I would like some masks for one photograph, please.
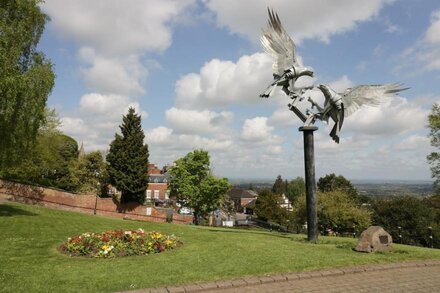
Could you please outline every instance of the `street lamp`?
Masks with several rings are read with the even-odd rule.
[[[98,194],[98,193],[100,189],[100,185],[99,178],[100,172],[98,171],[96,171],[94,172],[95,178],[97,181],[97,188],[95,196],[95,202],[94,211],[94,215],[96,215],[97,211]]]

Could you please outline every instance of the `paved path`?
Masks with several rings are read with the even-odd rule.
[[[184,286],[126,291],[132,293],[172,293],[195,292],[215,293],[222,292],[229,293],[254,292],[258,293],[269,292],[370,292],[394,292],[398,293],[409,292],[426,292],[431,293],[440,292],[440,260],[418,262],[350,267],[346,268],[297,273],[283,274],[269,276],[249,277],[239,279],[208,283],[203,283]]]

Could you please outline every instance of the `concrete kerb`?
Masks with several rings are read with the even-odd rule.
[[[273,275],[251,276],[230,280],[225,280],[213,282],[169,287],[140,290],[130,291],[126,291],[126,293],[142,292],[144,293],[151,292],[156,292],[179,293],[183,292],[187,293],[194,292],[198,292],[208,290],[219,290],[234,287],[239,287],[269,283],[280,283],[290,281],[323,277],[328,277],[347,274],[354,274],[366,272],[404,268],[431,266],[440,266],[440,260],[427,260],[425,261],[409,262],[386,264],[366,265],[341,268],[318,270],[294,273],[286,273]]]

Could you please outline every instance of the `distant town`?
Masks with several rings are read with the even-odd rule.
[[[401,196],[429,196],[435,194],[433,187],[432,181],[424,180],[366,180],[352,179],[352,183],[361,195],[376,197]],[[237,187],[248,189],[260,190],[266,188],[271,188],[273,184],[273,179],[248,179],[242,178],[238,179],[230,178],[229,180],[231,184]]]

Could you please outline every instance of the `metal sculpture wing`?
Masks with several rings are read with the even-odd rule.
[[[344,120],[344,118],[352,114],[364,105],[377,106],[384,102],[387,97],[391,97],[408,88],[402,88],[401,84],[395,83],[394,84],[374,85],[360,85],[348,89],[343,93],[337,93],[327,85],[319,85],[318,87],[324,95],[325,99],[324,107],[320,107],[313,99],[309,98],[309,102],[318,109],[318,113],[313,114],[308,120],[312,123],[317,119],[328,122],[330,117],[335,123],[335,124],[330,133],[330,135],[336,143],[339,143],[339,133],[342,127]]]
[[[283,76],[284,72],[293,66],[301,67],[296,57],[296,48],[294,43],[282,25],[278,15],[268,9],[269,17],[267,28],[263,30],[263,34],[260,39],[262,46],[266,53],[272,57],[274,61],[273,66],[273,75]]]
[[[269,18],[267,28],[263,29],[263,33],[260,40],[263,48],[267,54],[271,56],[274,62],[273,65],[273,72],[274,80],[260,97],[269,97],[277,86],[282,86],[282,90],[289,96],[298,96],[297,92],[302,89],[294,89],[294,82],[301,76],[313,76],[313,72],[301,65],[296,56],[296,48],[294,43],[282,25],[278,15],[272,11],[268,9]]]
[[[383,102],[386,97],[390,97],[396,95],[400,92],[405,90],[409,88],[402,88],[402,85],[397,83],[391,83],[393,84],[375,85],[360,85],[350,89],[348,89],[342,94],[342,98],[344,106],[344,114],[346,117],[352,114],[359,109],[362,105],[377,106]]]

